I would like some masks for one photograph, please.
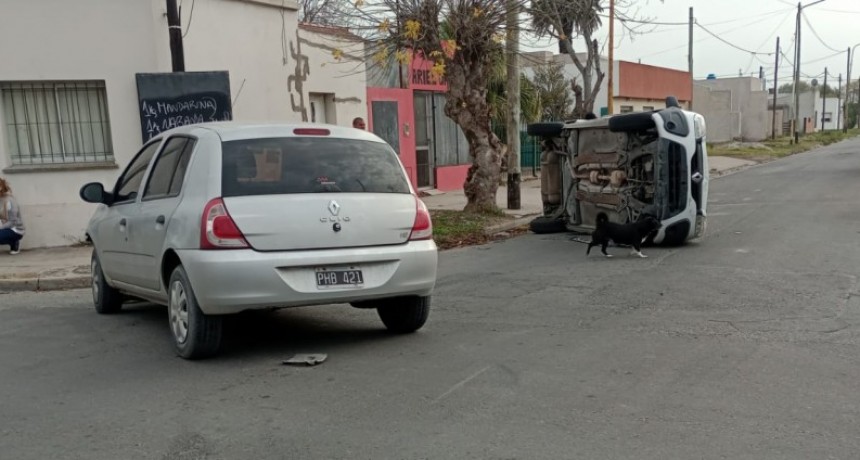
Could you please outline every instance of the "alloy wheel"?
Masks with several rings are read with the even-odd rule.
[[[171,286],[168,309],[169,313],[171,329],[178,344],[184,344],[188,335],[188,305],[186,293],[183,284],[177,280]]]

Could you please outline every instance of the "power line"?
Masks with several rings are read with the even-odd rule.
[[[687,44],[674,47],[639,56],[640,58],[656,56],[680,49],[684,49],[689,48]],[[762,22],[757,19],[751,22],[746,22],[740,26],[731,28],[720,32],[720,33],[724,34],[747,28],[748,26]],[[716,24],[733,23],[740,20],[753,18],[757,16],[751,16],[749,17],[742,18],[716,23],[708,24],[708,26],[712,26]],[[705,37],[694,41],[694,43],[699,43],[710,39],[713,37]],[[773,15],[778,12],[783,12],[787,10],[782,9],[775,12],[770,12],[762,15]],[[684,24],[688,26],[688,23]]]
[[[794,63],[785,53],[783,49],[780,49],[780,53],[785,61],[793,68],[794,67]]]
[[[804,62],[800,63],[802,65],[810,64],[823,61],[837,56],[847,51],[843,50],[827,56]]]
[[[854,11],[844,10],[832,9],[818,8],[815,10],[820,11],[831,12],[849,14],[860,14],[860,11]]]
[[[775,54],[774,52],[766,53],[754,51],[743,48],[728,41],[717,35],[696,21],[695,24],[704,31],[720,41],[738,50],[755,55],[755,54],[759,54],[765,56],[771,56]]]
[[[823,40],[818,34],[805,14],[801,14],[804,20],[810,29],[813,34],[824,47],[829,49],[832,51],[844,52],[845,50],[840,51],[827,45]]]
[[[757,47],[760,48],[769,42],[779,30],[785,22],[792,14],[793,10],[783,17],[782,21],[777,25],[765,40],[762,41]]]
[[[788,9],[782,8],[782,9],[765,12],[756,15],[739,17],[729,20],[711,23],[708,23],[707,26],[712,26],[732,23],[749,19],[762,17],[790,11],[794,11],[794,8]],[[629,18],[625,18],[619,17],[616,13],[616,20],[623,22],[627,22],[641,24],[675,26],[685,26],[689,25],[689,22],[666,22],[658,21],[640,20]],[[608,20],[609,16],[605,14],[600,14],[598,15]]]
[[[192,0],[191,10],[190,12],[188,24],[186,27],[186,32],[182,35],[183,39],[189,33],[190,29],[193,19],[194,8],[195,6],[196,0]],[[181,3],[180,5],[180,12],[181,10]]]

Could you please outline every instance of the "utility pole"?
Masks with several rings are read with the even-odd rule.
[[[843,133],[847,133],[848,127],[847,110],[851,100],[850,95],[851,72],[852,62],[852,49],[850,46],[847,50],[847,66],[846,87],[846,91],[845,104],[843,108],[843,115],[845,118],[843,121]]]
[[[795,47],[793,85],[794,105],[794,142],[796,145],[799,141],[800,119],[799,94],[798,87],[800,67],[801,43],[801,37],[800,33],[802,6],[799,1],[796,19]]]
[[[825,120],[827,88],[827,83],[828,71],[825,66],[824,82],[821,90],[822,100],[822,119],[821,130],[824,131],[825,129]]]
[[[172,72],[185,72],[184,53],[182,38],[181,23],[176,0],[166,0],[167,16],[169,33],[170,47],[172,63]]]
[[[694,19],[693,7],[689,7],[688,44],[688,71],[690,75],[690,89],[691,91],[690,96],[689,109],[693,110],[694,77],[693,60],[693,41]]]
[[[841,126],[842,117],[844,113],[844,109],[842,103],[842,96],[841,92],[842,88],[842,77],[841,72],[838,77],[838,87],[837,94],[838,100],[837,111],[837,115],[836,119],[837,123],[836,129],[839,130]],[[842,109],[842,113],[838,112]]]
[[[780,37],[777,37],[776,43],[775,64],[774,69],[773,100],[772,123],[772,139],[776,139],[776,115],[777,105],[778,83],[778,70],[779,66],[780,44]]]
[[[519,57],[519,8],[517,0],[507,0],[507,26],[506,49],[507,81],[507,100],[508,104],[507,131],[508,160],[507,165],[508,172],[507,177],[507,208],[514,210],[521,208],[521,198],[520,131],[519,127],[520,117],[520,80]]]
[[[615,0],[609,0],[609,39],[608,61],[609,67],[608,71],[607,92],[607,104],[608,114],[612,115],[614,111],[614,32]],[[600,59],[599,55],[596,59]]]
[[[804,6],[798,1],[798,6],[796,22],[794,79],[793,87],[795,111],[795,126],[794,139],[795,143],[798,143],[800,126],[799,121],[799,93],[797,89],[800,75],[801,43],[801,18],[803,8],[815,5],[821,3],[826,0],[818,0]],[[815,118],[813,113],[811,118]],[[813,102],[814,100],[814,93],[813,95]],[[814,110],[814,103],[813,105],[813,112]]]

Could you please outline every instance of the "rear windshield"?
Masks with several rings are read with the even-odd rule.
[[[226,197],[235,196],[278,194],[347,192],[352,193],[410,193],[408,184],[395,153],[387,144],[350,139],[311,137],[287,137],[230,141],[223,143],[222,195]]]

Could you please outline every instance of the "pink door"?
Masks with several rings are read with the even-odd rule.
[[[417,188],[416,157],[414,130],[413,95],[412,91],[408,89],[390,88],[367,88],[368,115],[368,130],[380,137],[390,144],[398,154],[407,171],[410,180],[413,186]]]

